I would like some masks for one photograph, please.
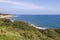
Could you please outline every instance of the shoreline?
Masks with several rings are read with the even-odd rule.
[[[11,15],[7,15],[3,16],[5,15],[0,15],[0,19],[7,18],[9,18],[13,16]]]
[[[32,26],[38,29],[41,29],[44,30],[48,28],[39,27],[34,25],[35,24],[30,24],[30,26]]]
[[[32,26],[38,29],[43,29],[41,30],[49,29],[47,28],[39,27],[35,25],[28,22],[25,23],[27,23],[31,26]],[[19,17],[17,16],[11,16],[14,17]],[[12,21],[12,22],[16,19],[10,21]]]
[[[37,26],[33,24],[32,24],[29,22],[28,22],[21,20],[22,21],[27,23],[31,26],[35,27],[35,28],[44,30],[47,29],[59,29],[57,28],[49,27],[51,28],[47,27],[48,28],[45,27]],[[14,15],[16,16],[12,16],[13,18],[16,17],[20,17],[18,16]],[[14,19],[10,20],[13,22],[15,20],[17,19],[12,20]]]
[[[29,24],[28,25],[32,26],[38,29],[43,29],[41,30],[49,29],[47,28],[39,27],[33,24],[31,24],[27,22],[25,22]],[[10,20],[13,22],[15,20]]]

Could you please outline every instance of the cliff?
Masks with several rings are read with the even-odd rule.
[[[0,14],[0,19],[7,18],[9,18],[13,15],[9,14]]]

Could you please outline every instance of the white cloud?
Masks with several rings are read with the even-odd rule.
[[[46,7],[38,6],[37,6],[31,3],[24,2],[20,2],[8,1],[4,0],[6,1],[1,0],[3,1],[0,1],[1,2],[13,4],[17,6],[21,7],[25,9],[42,9]]]
[[[18,2],[7,0],[0,0],[0,3],[5,3],[10,4],[11,7],[9,8],[8,4],[7,7],[7,8],[2,7],[4,8],[1,9],[5,11],[5,10],[9,11],[7,10],[14,12],[27,13],[49,13],[47,12],[51,13],[54,12],[60,12],[60,11],[59,11],[60,9],[59,10],[57,8],[52,8],[40,6],[38,6],[32,3],[24,2]]]

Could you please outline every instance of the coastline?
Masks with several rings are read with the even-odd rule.
[[[0,15],[0,19],[5,18],[9,18],[13,16],[11,15],[7,15],[3,16],[5,15]]]
[[[31,24],[27,22],[25,22],[29,24],[28,25],[35,27],[35,28],[43,30],[48,29],[48,28],[39,27],[33,24]],[[13,22],[15,20],[10,20]]]
[[[33,24],[29,24],[32,26],[38,29],[41,29],[44,30],[48,28],[39,27]]]
[[[43,30],[48,29],[48,28],[39,27],[33,24],[28,23],[30,22],[25,22],[27,23],[31,26],[35,27],[35,28]],[[20,17],[18,16],[11,16],[14,17]],[[17,19],[13,19],[15,20],[11,20],[12,22]]]
[[[47,24],[48,26],[50,26],[50,27],[45,27],[45,26],[42,27],[42,26],[39,26],[38,25],[37,26],[34,24],[33,23],[31,24],[31,22],[30,22],[29,21],[27,22],[26,20],[27,20],[27,17],[25,17],[26,18],[26,20],[24,20],[24,17],[21,18],[21,16],[16,15],[12,16],[13,19],[11,21],[13,22],[15,20],[17,19],[18,20],[28,23],[30,26],[32,26],[38,29],[46,30],[45,29],[56,29],[56,28],[54,28],[54,27]],[[59,28],[57,27],[57,29]],[[29,16],[28,16],[29,17]],[[15,18],[15,19],[14,19]],[[29,18],[28,18],[29,19]],[[33,20],[33,19],[32,19]]]

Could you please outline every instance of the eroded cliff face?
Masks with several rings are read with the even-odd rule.
[[[7,14],[0,14],[0,19],[7,18],[9,18],[13,15]]]

